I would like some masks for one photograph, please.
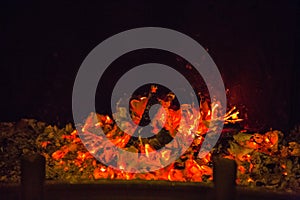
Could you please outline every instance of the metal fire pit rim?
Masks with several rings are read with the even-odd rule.
[[[96,182],[70,183],[60,181],[46,180],[44,184],[45,194],[51,196],[54,194],[62,192],[65,194],[72,194],[77,195],[84,194],[88,191],[99,192],[105,192],[105,197],[111,197],[108,195],[115,195],[114,190],[120,190],[120,194],[127,194],[133,191],[139,191],[136,195],[136,197],[141,197],[141,194],[147,193],[155,196],[161,193],[164,196],[168,194],[172,196],[182,195],[184,194],[192,199],[197,196],[203,196],[204,199],[214,194],[214,189],[213,184],[189,182],[154,181],[156,180],[149,181],[143,180],[100,180]],[[300,193],[291,192],[291,193],[264,189],[260,188],[250,188],[241,186],[237,186],[236,189],[237,193],[236,194],[237,199],[250,199],[263,200],[274,199],[283,200],[287,199],[294,200],[300,199]],[[11,193],[18,194],[21,188],[20,184],[2,184],[0,187],[0,192],[1,196],[6,193]]]

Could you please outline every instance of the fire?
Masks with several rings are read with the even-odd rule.
[[[88,117],[85,123],[80,130],[91,142],[89,146],[89,152],[78,150],[76,159],[71,162],[82,172],[91,165],[94,169],[92,177],[98,179],[114,178],[127,180],[134,179],[159,180],[182,181],[196,181],[198,182],[203,180],[203,176],[208,177],[208,180],[212,180],[212,176],[211,159],[211,153],[207,154],[204,158],[200,159],[196,162],[193,153],[196,147],[200,146],[204,140],[204,136],[208,130],[207,124],[209,124],[216,112],[220,104],[216,103],[208,110],[201,112],[190,105],[185,104],[178,110],[173,110],[169,108],[170,102],[160,100],[162,107],[155,116],[153,125],[153,133],[158,134],[157,130],[162,129],[155,126],[159,125],[169,132],[171,137],[175,137],[182,119],[185,123],[179,128],[184,135],[180,137],[190,137],[193,141],[192,145],[188,150],[188,157],[183,164],[184,169],[178,168],[176,162],[169,166],[150,173],[140,174],[132,174],[124,172],[125,167],[129,164],[126,160],[119,163],[119,169],[115,169],[110,166],[106,166],[96,161],[93,155],[101,149],[105,150],[98,158],[107,163],[119,156],[115,152],[114,148],[128,149],[128,143],[132,136],[120,130],[111,118],[107,115],[103,115],[93,114]],[[71,145],[66,145],[52,154],[52,158],[58,161],[60,165],[66,164],[65,158],[68,153],[76,151],[77,146],[81,143],[77,130],[68,135],[62,135],[63,139],[69,141]],[[138,123],[147,103],[147,98],[143,98],[131,101],[132,117],[134,122]],[[133,151],[144,153],[140,155],[151,159],[155,162],[158,162],[154,157],[152,158],[150,153],[157,150],[149,143],[145,143],[140,139],[137,147],[132,147]],[[96,145],[95,140],[92,133],[94,129],[102,129],[107,127],[106,137],[112,142],[105,144],[101,147]],[[239,113],[234,106],[225,116],[215,118],[218,120],[222,120],[226,123],[238,122],[242,119],[237,118]],[[178,145],[161,151],[161,160],[159,162],[167,162],[170,158],[172,148],[178,148]],[[46,141],[41,144],[45,149],[50,142]],[[63,170],[68,171],[71,167],[65,166]],[[174,99],[174,95],[170,95],[170,100]],[[127,123],[126,127],[129,128],[131,125]],[[156,92],[156,88],[153,88],[152,92]],[[207,112],[207,115],[202,114]],[[143,157],[138,158],[143,160]],[[198,126],[197,130],[194,128]]]
[[[92,177],[97,180],[98,179],[108,178],[113,179],[113,178],[129,180],[132,179],[159,180],[182,181],[202,181],[202,176],[210,176],[209,180],[212,180],[212,168],[206,165],[211,163],[211,153],[207,154],[202,160],[200,165],[190,157],[185,163],[185,170],[177,169],[175,165],[173,164],[166,168],[163,168],[154,172],[143,174],[132,174],[123,172],[126,163],[119,164],[119,170],[113,168],[109,166],[105,166],[96,162],[95,158],[91,155],[99,149],[96,145],[95,148],[89,148],[90,152],[77,151],[77,157],[73,162],[75,166],[79,167],[79,171],[83,172],[88,167],[88,163],[95,167]],[[112,143],[112,145],[107,145],[102,148],[106,149],[102,155],[99,160],[103,159],[106,161],[112,160],[116,156],[113,150],[113,146],[125,149],[126,146],[131,136],[123,132],[116,133],[118,130],[112,120],[108,116],[92,115],[87,120],[81,131],[89,136],[90,131],[95,128],[102,128],[105,126],[112,126],[111,131],[106,134],[106,136]],[[69,146],[65,146],[52,154],[52,158],[58,161],[61,165],[65,164],[63,160],[69,152],[73,152],[74,148],[71,144],[76,144],[80,143],[77,132],[73,132],[69,135],[64,135],[61,137],[71,142]],[[179,112],[169,110],[168,115],[169,121],[165,125],[166,129],[170,131],[175,130],[173,127],[175,123],[171,123],[169,122],[180,120],[178,116]],[[138,149],[148,158],[150,157],[150,152],[155,151],[149,143],[144,144],[141,142]],[[195,139],[194,145],[201,145],[203,139],[202,135],[204,130],[201,126],[197,133],[202,132]],[[167,161],[170,159],[171,149],[166,149],[161,152],[161,158]],[[186,135],[191,135],[194,130],[195,125],[190,126],[185,126],[188,130]],[[190,113],[186,117],[186,119],[196,123],[196,117]],[[93,117],[96,116],[98,122],[94,123]],[[69,167],[65,166],[63,170],[68,171]]]
[[[46,148],[48,144],[52,143],[48,141],[45,141],[41,143],[42,148]]]
[[[165,150],[162,152],[162,156],[167,162],[169,160],[170,156],[170,150]]]
[[[249,182],[253,182],[255,181],[251,178],[249,178],[248,177],[247,182],[251,183]]]
[[[239,167],[238,165],[238,170],[243,174],[245,174],[246,170],[245,167],[240,165]]]
[[[120,130],[110,116],[92,113],[87,119],[81,130],[70,132],[72,133],[68,135],[62,135],[62,139],[69,142],[56,151],[52,153],[51,157],[62,170],[68,171],[75,165],[81,173],[92,169],[92,173],[84,176],[95,180],[102,179],[118,179],[129,180],[136,179],[151,180],[188,181],[199,182],[206,181],[208,182],[213,180],[212,155],[213,151],[204,156],[198,157],[200,147],[207,133],[209,126],[213,120],[218,120],[222,121],[226,124],[231,124],[243,121],[238,117],[239,112],[235,106],[230,109],[224,116],[217,116],[216,113],[221,105],[216,103],[205,110],[203,105],[198,108],[188,105],[182,105],[179,110],[173,110],[169,108],[170,102],[161,101],[162,108],[158,111],[153,120],[151,125],[155,136],[159,136],[161,128],[168,133],[171,139],[180,134],[179,137],[188,137],[193,141],[191,146],[187,149],[186,153],[173,163],[168,166],[152,172],[144,173],[128,173],[124,171],[125,167],[131,166],[134,172],[135,166],[128,160],[119,160],[115,148],[120,148],[126,151],[140,153],[138,159],[147,159],[162,166],[164,162],[170,161],[171,152],[178,148],[180,144],[175,141],[174,146],[170,146],[167,142],[161,146],[157,147],[155,146],[158,140],[143,140],[140,138],[132,141],[131,135],[127,131],[133,124],[124,124],[125,130]],[[240,184],[250,184],[256,181],[250,173],[256,173],[260,169],[259,164],[262,162],[258,158],[259,153],[272,156],[278,155],[278,143],[280,136],[280,132],[271,130],[265,134],[248,134],[246,130],[242,130],[237,135],[233,135],[234,142],[229,143],[227,151],[220,153],[223,157],[236,160],[238,167],[238,172],[239,176],[237,182]],[[147,98],[143,98],[131,102],[132,119],[138,124],[147,102]],[[96,141],[102,138],[97,136],[92,132],[98,129],[107,130],[105,133],[106,137],[111,142],[102,144]],[[81,135],[90,142],[88,145],[89,152],[83,149],[77,149],[81,145],[81,141],[78,135],[78,131],[81,131]],[[289,171],[286,163],[282,161],[279,166],[281,175],[287,177]],[[159,161],[150,153],[162,147],[168,147],[160,151],[161,156]],[[118,161],[118,169],[114,168],[110,165],[106,166],[100,163],[104,161],[106,163]],[[43,141],[40,146],[45,149],[54,142]],[[69,154],[76,155],[71,162],[67,158]],[[97,155],[98,160],[94,159],[93,155]],[[292,154],[287,148],[287,154]],[[183,126],[179,127],[182,121]]]
[[[65,146],[61,148],[62,149],[55,152],[52,154],[52,158],[55,160],[60,160],[69,152],[69,148],[66,146]]]
[[[267,138],[265,138],[265,142],[269,143],[271,141]]]
[[[103,123],[99,122],[95,124],[95,127],[101,127],[101,124]]]
[[[103,167],[101,167],[100,170],[102,172],[106,172],[106,169]]]
[[[145,144],[145,149],[146,157],[149,157],[149,153],[150,145],[149,144]]]

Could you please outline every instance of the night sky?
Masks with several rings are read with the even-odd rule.
[[[33,1],[1,0],[0,5],[0,47],[1,51],[0,68],[0,89],[1,93],[0,116],[0,121],[14,121],[28,117],[62,125],[72,121],[71,101],[72,89],[76,74],[83,60],[94,47],[107,38],[122,31],[134,28],[148,26],[155,26],[173,29],[188,35],[200,43],[208,52],[220,70],[226,86],[229,90],[228,100],[231,105],[237,105],[242,109],[242,113],[247,113],[249,118],[247,122],[251,128],[265,129],[272,128],[287,129],[300,122],[300,88],[299,79],[300,75],[299,48],[299,15],[300,5],[299,1],[239,1],[235,0],[223,1],[128,1],[124,0],[88,3],[73,3],[69,1],[51,1],[44,3]],[[96,106],[99,112],[108,112],[109,95],[114,83],[120,76],[135,65],[154,61],[185,68],[184,62],[178,61],[176,56],[161,52],[149,52],[145,51],[123,56],[111,66],[111,71],[100,83]]]

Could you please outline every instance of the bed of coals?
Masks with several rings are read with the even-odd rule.
[[[107,161],[118,162],[118,154],[112,149],[99,155],[99,159],[95,159],[86,149],[78,135],[78,131],[82,134],[94,139],[97,135],[92,131],[101,127],[112,143],[118,147],[133,152],[150,152],[167,145],[174,137],[165,127],[153,137],[144,139],[133,139],[117,127],[116,123],[107,116],[92,113],[82,126],[83,130],[75,130],[72,125],[68,124],[64,127],[59,127],[32,119],[23,119],[18,122],[0,122],[0,184],[20,184],[20,159],[22,155],[33,153],[41,153],[46,159],[46,180],[52,180],[71,183],[92,182],[102,179],[118,179],[129,180],[133,179],[177,181],[186,182],[212,182],[212,154],[235,160],[238,166],[236,183],[241,186],[256,187],[287,192],[300,192],[300,128],[298,127],[288,133],[283,133],[276,130],[271,130],[265,133],[252,133],[239,129],[230,129],[230,131],[223,132],[217,144],[207,156],[201,159],[197,156],[201,144],[205,135],[197,134],[192,144],[184,154],[172,164],[157,171],[145,173],[126,173],[101,163],[101,158]],[[169,153],[177,148],[170,145],[162,157],[167,160]],[[157,160],[152,161],[162,165],[164,160]],[[121,164],[130,165],[130,159]],[[97,150],[105,148],[103,143]]]

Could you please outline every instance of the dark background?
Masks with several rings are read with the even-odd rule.
[[[97,45],[105,39],[119,32],[134,28],[146,26],[156,26],[174,29],[188,35],[198,41],[209,53],[219,68],[229,92],[228,98],[230,105],[238,105],[242,111],[243,117],[246,112],[248,116],[247,122],[250,128],[266,129],[270,128],[289,129],[300,121],[300,94],[299,79],[300,75],[299,62],[299,13],[300,5],[299,1],[239,1],[235,0],[223,1],[126,1],[88,2],[74,3],[70,1],[46,2],[6,0],[0,2],[0,47],[1,51],[0,68],[0,121],[15,121],[21,118],[30,117],[45,121],[62,125],[72,121],[71,100],[73,82],[80,65],[89,52]],[[126,57],[115,65],[115,70],[102,84],[105,88],[99,89],[99,94],[108,94],[113,84],[109,82],[135,64],[151,61],[151,56],[137,56],[131,55]],[[107,100],[105,96],[97,99],[98,112],[108,112]],[[158,61],[162,56],[153,55],[153,59]],[[161,62],[172,63],[172,57],[170,62],[162,60]]]

